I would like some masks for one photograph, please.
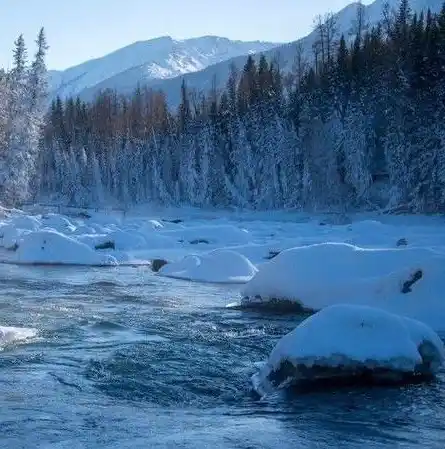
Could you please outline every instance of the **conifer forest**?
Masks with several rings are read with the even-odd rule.
[[[47,94],[45,55],[48,48],[43,28],[38,36],[36,53],[30,59],[22,36],[15,43],[13,68],[0,73],[0,199],[7,204],[20,204],[29,200],[50,199],[72,205],[118,204],[126,207],[147,202],[204,207],[231,207],[247,209],[366,210],[403,208],[412,212],[433,213],[445,211],[445,5],[439,14],[411,12],[408,0],[402,0],[397,12],[385,11],[379,25],[370,29],[359,10],[352,35],[338,37],[334,18],[328,16],[316,26],[318,39],[310,55],[296,48],[294,70],[285,74],[276,61],[249,56],[243,68],[233,66],[225,88],[201,92],[191,91],[183,81],[179,108],[170,108],[165,93],[140,86],[128,97],[109,90],[100,92],[91,103],[78,98],[50,98]]]

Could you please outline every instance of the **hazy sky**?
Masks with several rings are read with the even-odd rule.
[[[46,27],[50,50],[48,57],[48,66],[53,69],[62,69],[105,54],[136,41],[169,35],[179,39],[211,34],[242,40],[261,40],[277,42],[291,41],[307,34],[311,29],[315,15],[331,11],[338,11],[353,0],[1,0],[0,29],[0,66],[10,66],[12,43],[20,33],[24,34],[30,53],[34,53],[33,42],[40,26]],[[369,0],[362,3],[368,4],[373,1]]]

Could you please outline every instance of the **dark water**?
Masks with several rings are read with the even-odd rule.
[[[325,448],[432,447],[443,448],[445,444],[445,374],[432,383],[394,388],[382,388],[310,392],[297,395],[278,395],[261,401],[250,392],[249,377],[255,371],[254,362],[265,359],[275,341],[298,323],[298,317],[262,315],[225,309],[225,305],[238,298],[236,288],[196,284],[155,278],[145,269],[52,269],[1,266],[0,325],[38,327],[38,337],[25,344],[10,345],[0,355],[0,447],[11,448],[31,447],[47,448],[241,448],[245,449],[315,447]]]

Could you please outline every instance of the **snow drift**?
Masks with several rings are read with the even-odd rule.
[[[275,388],[283,388],[307,381],[318,381],[328,379],[355,379],[360,378],[366,381],[401,381],[416,376],[430,376],[435,374],[444,361],[445,353],[443,344],[439,337],[432,329],[420,322],[364,306],[338,305],[326,308],[301,323],[296,329],[285,336],[276,344],[267,361],[252,378],[254,388],[261,396]]]

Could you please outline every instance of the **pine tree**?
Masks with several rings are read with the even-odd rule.
[[[47,78],[47,71],[45,62],[45,58],[48,47],[44,28],[41,28],[36,41],[37,49],[34,60],[32,64],[29,77],[30,105],[31,111],[41,113],[45,108],[48,87]]]

